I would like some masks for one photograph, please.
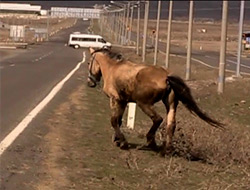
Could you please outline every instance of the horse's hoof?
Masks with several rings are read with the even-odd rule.
[[[155,141],[152,141],[148,143],[147,144],[146,146],[151,149],[156,151],[157,150],[159,149]]]
[[[156,141],[153,141],[149,142],[145,144],[144,144],[137,148],[137,149],[142,150],[147,150],[151,149],[152,150],[157,151],[159,148],[155,142]]]
[[[173,152],[174,150],[172,146],[170,147],[164,147],[166,146],[162,147],[160,152],[160,156],[165,157],[165,156],[169,156],[173,155]]]
[[[161,150],[159,153],[159,154],[161,157],[165,157],[167,154],[165,150]]]
[[[114,141],[114,143],[116,147],[120,147],[120,144],[122,144],[118,141]]]
[[[114,135],[112,135],[112,142],[116,145],[114,146],[120,147],[120,140]]]
[[[120,149],[127,150],[129,148],[128,143],[127,141],[124,141],[120,143]]]

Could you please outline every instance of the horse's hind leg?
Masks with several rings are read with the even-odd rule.
[[[172,140],[176,126],[176,111],[178,104],[178,99],[176,98],[173,90],[172,89],[169,95],[166,99],[163,100],[164,105],[165,104],[167,112],[166,127],[166,128],[162,130],[162,138],[164,139],[163,144],[163,148],[162,152],[164,155],[167,151],[171,151],[172,149]]]
[[[118,101],[113,98],[110,99],[111,117],[111,122],[113,129],[114,127],[115,133],[113,139],[113,140],[116,144],[118,146],[123,149],[127,148],[128,144],[125,138],[120,129],[120,127],[122,123],[122,117],[126,107],[126,103],[122,103]]]
[[[154,110],[153,105],[149,105],[140,103],[138,103],[138,105],[146,115],[147,115],[152,119],[153,123],[152,127],[151,127],[146,136],[147,138],[147,146],[153,149],[156,149],[157,147],[155,140],[155,134],[160,125],[163,120],[161,116]]]

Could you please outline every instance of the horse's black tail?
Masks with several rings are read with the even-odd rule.
[[[167,79],[170,85],[170,86],[173,90],[177,99],[181,101],[184,105],[191,113],[196,115],[203,120],[212,126],[219,128],[223,128],[224,130],[224,124],[221,123],[213,119],[212,119],[205,113],[200,109],[195,101],[192,96],[191,93],[190,89],[180,77],[176,76],[168,76],[168,79]]]

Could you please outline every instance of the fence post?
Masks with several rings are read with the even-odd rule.
[[[186,80],[189,80],[190,79],[191,67],[191,61],[192,45],[192,33],[193,17],[193,0],[191,0],[190,3],[189,15],[189,19],[188,36],[187,53],[186,70]]]
[[[125,33],[125,43],[127,46],[128,38],[128,30],[129,22],[130,8],[130,1],[127,6],[127,13],[126,18],[127,16],[126,20]]]
[[[119,15],[119,30],[118,43],[121,44],[122,44],[122,12],[120,12]]]
[[[154,57],[154,65],[156,65],[157,61],[158,44],[159,34],[159,27],[160,19],[161,5],[161,0],[159,0],[158,3],[158,8],[157,19],[156,34],[155,42]]]
[[[132,6],[131,11],[130,24],[129,31],[128,40],[130,46],[131,43],[131,34],[132,30],[133,20],[134,9],[134,5],[132,4],[131,8]]]
[[[51,11],[47,10],[47,34],[46,38],[48,38],[45,40],[49,41],[49,22],[50,16],[50,12]]]
[[[145,62],[146,53],[146,49],[147,33],[148,18],[149,10],[149,1],[146,1],[145,4],[145,10],[144,21],[144,25],[143,38],[143,42],[142,57],[142,62]]]
[[[136,54],[139,55],[139,50],[140,36],[140,8],[141,4],[139,2],[138,7],[137,12],[138,10],[137,15],[138,13],[137,18],[137,37],[136,50]]]
[[[169,62],[170,48],[171,31],[172,17],[173,1],[171,0],[169,3],[169,11],[168,26],[167,40],[166,49],[166,61],[165,65],[166,63],[166,68],[170,67],[169,66]]]
[[[124,45],[125,37],[125,32],[126,28],[125,24],[126,20],[126,5],[124,5],[123,21],[122,26],[122,34],[121,41],[121,45]]]
[[[225,70],[226,52],[226,48],[227,26],[228,8],[228,1],[223,1],[223,8],[222,19],[221,36],[221,40],[220,57],[219,69],[218,86],[218,94],[222,94],[224,92],[225,74]]]
[[[238,46],[237,61],[236,76],[239,77],[240,77],[240,64],[241,58],[242,42],[242,37],[243,27],[244,11],[244,5],[245,1],[243,0],[241,0],[240,16],[239,26],[238,41]]]

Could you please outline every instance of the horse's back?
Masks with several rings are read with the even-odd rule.
[[[150,103],[154,103],[160,100],[166,91],[167,86],[167,82],[166,82],[168,74],[167,70],[163,68],[154,66],[149,66],[140,70],[137,74],[135,84],[135,89],[133,95],[135,100],[140,101],[146,103],[146,102]]]
[[[167,86],[166,80],[168,75],[168,71],[162,67],[156,66],[151,66],[143,64],[135,64],[131,62],[122,62],[115,65],[111,74],[110,75],[110,81],[108,85],[112,85],[119,95],[121,99],[138,102],[139,101],[143,102],[148,101],[154,102],[158,101],[164,92]]]
[[[154,87],[162,88],[160,87],[165,88],[166,82],[167,77],[169,73],[168,72],[167,70],[161,67],[155,66],[149,66],[140,70],[137,74],[136,79],[139,84],[152,84],[157,85]]]

